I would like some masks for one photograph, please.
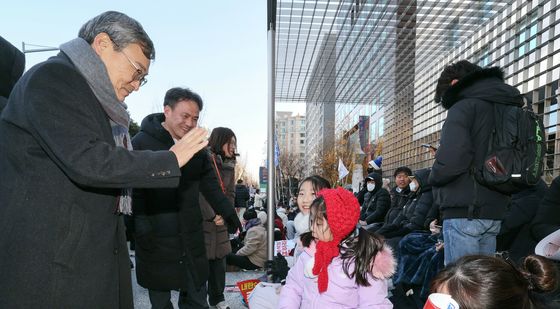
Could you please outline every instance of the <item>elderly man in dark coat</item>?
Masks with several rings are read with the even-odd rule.
[[[154,51],[152,42],[138,22],[122,13],[105,12],[89,21],[79,30],[78,38],[61,45],[61,53],[30,69],[14,87],[0,121],[0,308],[133,308],[129,260],[124,231],[123,213],[130,213],[131,205],[130,187],[173,187],[179,184],[181,167],[208,143],[204,141],[205,130],[195,130],[177,143],[168,151],[131,151],[129,147],[128,127],[129,117],[123,101],[130,92],[138,90],[145,80]]]
[[[198,196],[201,192],[217,214],[227,221],[232,233],[241,225],[233,206],[224,194],[216,176],[209,152],[201,151],[194,156],[182,170],[181,182],[177,189],[135,189],[133,196],[135,223],[137,275],[138,283],[149,290],[149,296],[153,309],[173,308],[170,299],[170,290],[180,290],[179,308],[208,308],[205,283],[208,279],[209,268],[205,248],[202,217]],[[167,91],[164,101],[164,113],[153,114],[148,116],[142,121],[141,130],[132,141],[135,150],[160,150],[169,149],[178,139],[197,126],[199,114],[203,106],[201,97],[188,89],[180,88],[173,88]]]

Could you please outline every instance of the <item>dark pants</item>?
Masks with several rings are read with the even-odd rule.
[[[190,273],[186,273],[188,277],[187,282],[187,288],[180,291],[178,303],[179,309],[191,309],[208,308],[208,304],[206,299],[207,295],[206,285],[204,285],[198,289],[194,285],[194,283]],[[171,302],[171,291],[163,291],[149,290],[149,296],[152,307],[152,309],[173,309],[173,306]]]
[[[226,261],[228,265],[233,265],[239,267],[243,269],[250,270],[258,269],[262,267],[260,267],[254,264],[250,261],[248,257],[244,256],[241,256],[231,253],[226,256]]]
[[[208,301],[211,306],[214,306],[219,303],[225,300],[224,293],[225,284],[226,262],[225,258],[209,260],[209,267],[208,290]]]

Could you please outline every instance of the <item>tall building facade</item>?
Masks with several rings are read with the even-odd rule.
[[[278,37],[279,64],[277,70],[279,99],[298,102],[307,99],[307,136],[306,157],[320,153],[320,144],[311,137],[312,122],[319,122],[321,111],[328,102],[335,106],[335,132],[342,135],[357,125],[362,116],[369,117],[370,142],[381,146],[384,174],[389,177],[400,164],[416,169],[431,166],[434,158],[420,145],[427,143],[437,145],[446,113],[441,106],[433,102],[436,80],[446,64],[465,59],[483,66],[499,66],[504,69],[507,83],[517,87],[544,121],[547,137],[545,173],[547,180],[560,174],[560,144],[557,137],[558,122],[557,111],[558,87],[560,71],[560,31],[559,0],[436,0],[432,1],[410,0],[383,1],[355,0],[300,2],[279,0],[278,13]],[[318,101],[319,93],[330,95]],[[330,50],[330,58],[323,55],[326,49]],[[327,64],[330,70],[321,69]]]
[[[337,63],[336,37],[332,35],[323,36],[321,47],[314,67],[311,73],[306,93],[306,122],[305,167],[305,174],[308,175],[317,173],[317,167],[320,156],[334,147],[335,139],[335,108],[336,90],[337,86],[335,77],[337,73],[336,67]]]
[[[276,135],[280,153],[288,153],[293,154],[303,159],[305,154],[306,128],[306,120],[304,115],[295,114],[294,116],[292,112],[278,111],[277,110],[275,119]]]
[[[432,141],[436,144],[447,113],[438,105],[432,102],[437,79],[445,65],[465,58],[481,66],[499,66],[504,70],[506,82],[514,86],[523,94],[536,113],[543,119],[546,133],[545,180],[549,182],[555,177],[560,175],[560,142],[557,134],[558,124],[558,85],[560,77],[560,10],[560,0],[540,0],[528,1],[518,0],[505,7],[486,23],[480,26],[474,34],[454,48],[449,50],[449,54],[435,61],[429,66],[417,66],[418,73],[415,79],[414,118],[413,143],[410,148],[416,148],[424,141]],[[414,156],[414,167],[422,167],[430,164],[429,160],[419,160],[419,156]]]

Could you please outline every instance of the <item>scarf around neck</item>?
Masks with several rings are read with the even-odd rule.
[[[89,44],[81,38],[77,38],[61,45],[60,50],[69,57],[71,61],[86,80],[90,87],[109,119],[113,136],[116,146],[132,150],[128,129],[129,127],[130,117],[126,109],[126,105],[118,100],[111,82],[105,65]],[[123,188],[119,197],[117,212],[124,214],[132,214],[131,201],[131,188]]]
[[[256,226],[261,225],[261,220],[258,218],[254,218],[249,220],[248,220],[246,224],[245,225],[245,230],[247,231],[253,227]]]

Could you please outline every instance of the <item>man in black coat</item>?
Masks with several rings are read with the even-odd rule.
[[[179,301],[179,308],[208,308],[205,284],[208,278],[208,261],[206,256],[201,212],[199,204],[199,193],[202,193],[218,215],[213,219],[216,224],[224,224],[224,218],[233,232],[241,226],[233,207],[222,191],[207,151],[202,151],[197,153],[181,171],[181,180],[178,189],[135,189],[133,196],[136,238],[136,271],[139,284],[148,289],[152,308],[172,308],[170,290],[180,290]],[[173,88],[167,91],[164,101],[164,112],[147,116],[142,122],[140,131],[131,142],[136,150],[161,150],[169,148],[197,125],[199,113],[204,105],[200,96],[185,88]]]
[[[145,81],[151,59],[155,56],[153,43],[137,21],[120,12],[105,12],[87,22],[80,30],[77,38],[61,45],[61,53],[27,71],[15,86],[0,119],[0,308],[133,308],[130,266],[122,214],[130,213],[130,187],[177,187],[180,179],[180,169],[194,154],[207,145],[204,139],[206,132],[201,129],[192,131],[172,147],[161,151],[131,151],[129,147],[128,126],[130,120],[123,101],[133,91],[137,91]]]
[[[500,229],[500,225],[511,197],[492,190],[477,183],[470,172],[472,168],[483,164],[488,146],[488,141],[494,126],[493,104],[497,103],[518,106],[523,106],[523,100],[518,90],[504,83],[504,73],[498,68],[483,69],[465,60],[446,66],[437,82],[435,101],[442,104],[447,111],[447,116],[441,132],[440,146],[437,152],[430,177],[430,181],[434,187],[439,187],[434,192],[435,203],[439,205],[443,220],[443,230],[445,245],[445,261],[446,265],[466,255],[479,254],[493,255],[496,248],[496,236]]]
[[[235,188],[235,207],[239,217],[241,219],[247,207],[247,204],[250,198],[250,195],[248,187],[244,184],[242,179],[238,179]]]

